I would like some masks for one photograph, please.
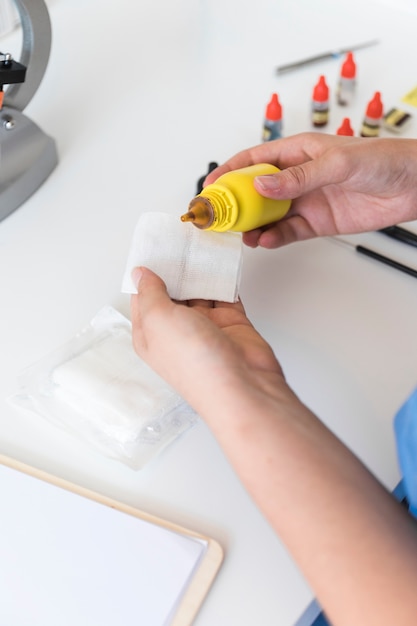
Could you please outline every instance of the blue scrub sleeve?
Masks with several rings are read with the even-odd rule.
[[[400,467],[403,477],[405,492],[409,505],[410,513],[417,517],[417,387],[408,399],[399,410],[394,419],[394,428],[396,440],[397,452]]]

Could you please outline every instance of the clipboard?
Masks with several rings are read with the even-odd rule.
[[[29,623],[33,626],[69,626],[75,623],[79,626],[190,626],[208,593],[223,560],[223,549],[214,539],[96,493],[0,454],[0,620],[10,626],[20,626]]]

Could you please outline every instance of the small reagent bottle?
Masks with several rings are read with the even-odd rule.
[[[383,105],[381,99],[381,92],[376,92],[371,100],[368,104],[360,133],[362,137],[378,137],[383,117]]]
[[[352,136],[354,135],[354,131],[351,126],[349,117],[345,117],[342,122],[336,133],[337,135],[346,136]]]
[[[262,138],[263,142],[271,141],[282,137],[282,106],[279,100],[277,93],[273,93],[271,99],[266,108]]]
[[[312,122],[314,126],[319,127],[325,126],[329,120],[329,89],[324,76],[320,75],[318,83],[314,86],[312,101]]]
[[[353,53],[349,51],[341,68],[340,76],[337,89],[337,101],[339,105],[346,106],[351,104],[353,100],[356,82],[356,65],[353,57]]]
[[[254,186],[255,177],[263,175],[273,174],[281,170],[270,164],[258,164],[225,173],[213,183],[205,187],[201,193],[191,200],[188,208],[188,212],[181,216],[182,222],[190,222],[197,228],[221,232],[229,231],[246,232],[277,221],[283,218],[290,208],[291,200],[276,200],[264,197],[258,193]]]

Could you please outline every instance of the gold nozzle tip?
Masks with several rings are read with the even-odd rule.
[[[195,220],[195,216],[193,212],[190,211],[185,214],[181,215],[181,218],[180,218],[182,222],[191,222]]]

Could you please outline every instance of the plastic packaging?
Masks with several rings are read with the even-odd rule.
[[[140,359],[133,350],[130,321],[108,305],[100,310],[88,325],[63,346],[22,372],[19,378],[19,393],[10,399],[13,404],[45,418],[87,442],[106,455],[122,462],[134,469],[140,469],[165,447],[196,422],[198,417],[176,392]]]
[[[273,165],[264,163],[250,166],[228,172],[219,177],[215,182],[205,187],[201,193],[190,202],[187,213],[180,218],[185,222],[192,222],[194,226],[205,230],[246,232],[264,225],[276,222],[284,217],[291,206],[291,200],[275,200],[261,196],[254,187],[254,178],[261,175],[274,174],[280,170]]]

